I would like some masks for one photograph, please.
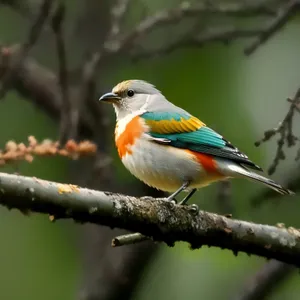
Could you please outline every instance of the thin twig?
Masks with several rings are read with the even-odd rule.
[[[35,20],[32,24],[27,38],[20,48],[18,53],[19,54],[15,56],[15,60],[12,67],[5,74],[2,79],[0,90],[0,99],[4,97],[7,91],[12,83],[15,74],[18,70],[24,59],[28,54],[31,48],[34,46],[38,39],[48,18],[53,1],[54,0],[44,0],[42,4],[39,12]]]
[[[196,36],[192,35],[186,35],[184,38],[176,40],[176,41],[168,45],[160,47],[160,48],[147,51],[136,51],[131,53],[132,60],[137,60],[164,55],[168,54],[176,50],[181,48],[196,47],[200,47],[210,42],[221,42],[227,45],[231,41],[241,38],[246,38],[256,36],[261,32],[261,29],[253,29],[219,28],[211,29]]]
[[[300,1],[298,0],[291,0],[286,3],[284,3],[280,9],[278,11],[276,18],[272,19],[265,29],[263,29],[256,40],[251,44],[247,47],[245,48],[244,53],[247,55],[253,54],[258,47],[262,45],[267,41],[276,33],[287,23],[289,19],[299,11],[300,7]]]
[[[187,1],[182,1],[178,7],[160,11],[146,18],[136,25],[132,31],[127,34],[120,40],[119,45],[115,44],[113,50],[116,51],[122,51],[130,49],[134,43],[139,37],[148,35],[146,34],[163,25],[174,24],[187,17],[193,17],[210,14],[219,14],[228,16],[243,17],[258,15],[263,15],[272,16],[275,12],[273,6],[268,6],[264,3],[245,4],[235,3],[218,3],[218,5],[211,5],[206,2],[193,4]]]
[[[129,32],[117,39],[109,39],[104,43],[105,47],[102,51],[95,54],[94,63],[96,65],[95,69],[106,56],[122,52],[133,53],[134,51],[136,41],[141,37],[145,36],[150,32],[163,25],[175,24],[185,18],[200,16],[203,14],[218,14],[235,17],[242,17],[257,16],[261,15],[266,16],[274,16],[276,10],[275,6],[264,3],[245,4],[235,3],[219,3],[216,5],[209,4],[205,2],[192,4],[188,1],[183,1],[175,8],[159,11],[152,15],[148,16],[140,22]],[[252,30],[250,29],[240,30],[236,29],[229,32],[218,32],[216,37],[210,37],[205,34],[205,38],[197,36],[188,42],[187,41],[176,43],[170,47],[166,46],[166,51],[157,51],[162,54],[167,53],[177,46],[201,46],[203,43],[216,40],[221,40],[225,42],[232,39],[241,37],[241,35],[246,37],[257,36],[261,31]],[[141,55],[142,57],[147,56],[146,52],[145,55]],[[149,55],[156,55],[153,52]]]
[[[278,144],[276,154],[270,167],[268,171],[269,176],[275,172],[280,161],[285,159],[285,154],[283,150],[285,143],[287,143],[287,146],[290,147],[294,146],[299,139],[293,134],[292,126],[294,114],[295,111],[299,112],[300,96],[300,87],[295,95],[293,99],[288,98],[288,100],[291,104],[288,112],[282,122],[280,122],[279,126],[275,128],[265,131],[263,138],[255,143],[255,146],[260,146],[264,142],[268,141],[273,138],[277,134],[281,135],[277,143]]]
[[[132,58],[137,59],[145,58],[152,56],[169,53],[179,47],[198,47],[206,43],[214,41],[220,41],[227,43],[234,39],[246,37],[256,37],[265,29],[242,29],[232,28],[228,29],[220,28],[205,31],[202,35],[195,35],[194,31],[187,34],[188,38],[180,39],[170,45],[163,46],[159,49],[155,49],[149,52],[140,52],[135,49],[136,43],[140,37],[144,37],[150,32],[163,25],[175,24],[181,20],[187,18],[200,16],[203,14],[218,14],[230,17],[269,16],[270,17],[276,15],[278,5],[276,1],[269,3],[260,2],[251,4],[247,3],[219,3],[216,5],[209,4],[205,2],[192,4],[187,1],[182,1],[177,7],[170,9],[163,10],[148,16],[140,22],[129,32],[117,38],[111,38],[111,32],[104,44],[103,48],[91,55],[89,61],[85,63],[94,66],[91,68],[95,74],[101,62],[106,61],[107,56],[123,53],[130,54]],[[117,2],[118,12],[116,20],[113,16],[112,24],[120,24],[120,19],[124,14],[128,7],[128,2],[125,0]],[[111,29],[112,33],[116,29]]]
[[[243,287],[239,294],[235,299],[238,300],[260,300],[264,299],[271,294],[274,289],[278,288],[278,284],[282,284],[284,280],[288,279],[296,269],[292,266],[275,260],[271,260],[264,265],[254,276],[249,279]]]

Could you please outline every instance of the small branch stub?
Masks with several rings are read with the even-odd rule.
[[[150,240],[150,238],[139,233],[131,233],[133,234],[128,234],[119,236],[114,238],[112,241],[112,247],[116,247],[125,245],[138,243],[143,241]]]

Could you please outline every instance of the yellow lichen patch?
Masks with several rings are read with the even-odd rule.
[[[197,130],[202,127],[206,125],[197,118],[195,117],[191,117],[190,119],[186,119],[182,118],[179,121],[174,119],[168,120],[158,120],[160,121],[152,120],[146,120],[146,124],[151,128],[151,131],[161,134],[176,133],[191,132]]]
[[[76,192],[78,193],[80,191],[78,187],[78,186],[70,184],[58,184],[58,190],[59,194],[69,193]]]

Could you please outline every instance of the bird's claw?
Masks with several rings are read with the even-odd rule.
[[[169,201],[174,204],[177,204],[178,203],[176,199],[172,197],[168,197],[167,200],[168,201]]]
[[[191,203],[190,208],[193,214],[197,215],[199,213],[199,209],[198,205],[194,204],[192,204]]]
[[[194,204],[188,205],[184,202],[183,201],[179,202],[179,205],[188,207],[188,209],[190,209],[193,214],[197,215],[199,213],[199,209],[198,205]]]

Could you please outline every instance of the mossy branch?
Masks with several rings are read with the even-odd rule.
[[[184,241],[189,243],[193,249],[199,248],[204,245],[217,247],[232,250],[235,254],[241,251],[247,253],[275,259],[300,267],[300,232],[293,228],[281,228],[232,219],[219,215],[202,211],[196,214],[189,206],[183,207],[169,202],[164,199],[144,198],[137,198],[124,195],[92,190],[72,185],[57,183],[29,177],[0,173],[0,204],[10,209],[14,208],[24,211],[30,211],[48,214],[51,221],[63,218],[70,219],[80,223],[92,223],[112,227],[118,227],[133,231],[137,231],[158,241],[163,241],[172,246],[177,241]]]

